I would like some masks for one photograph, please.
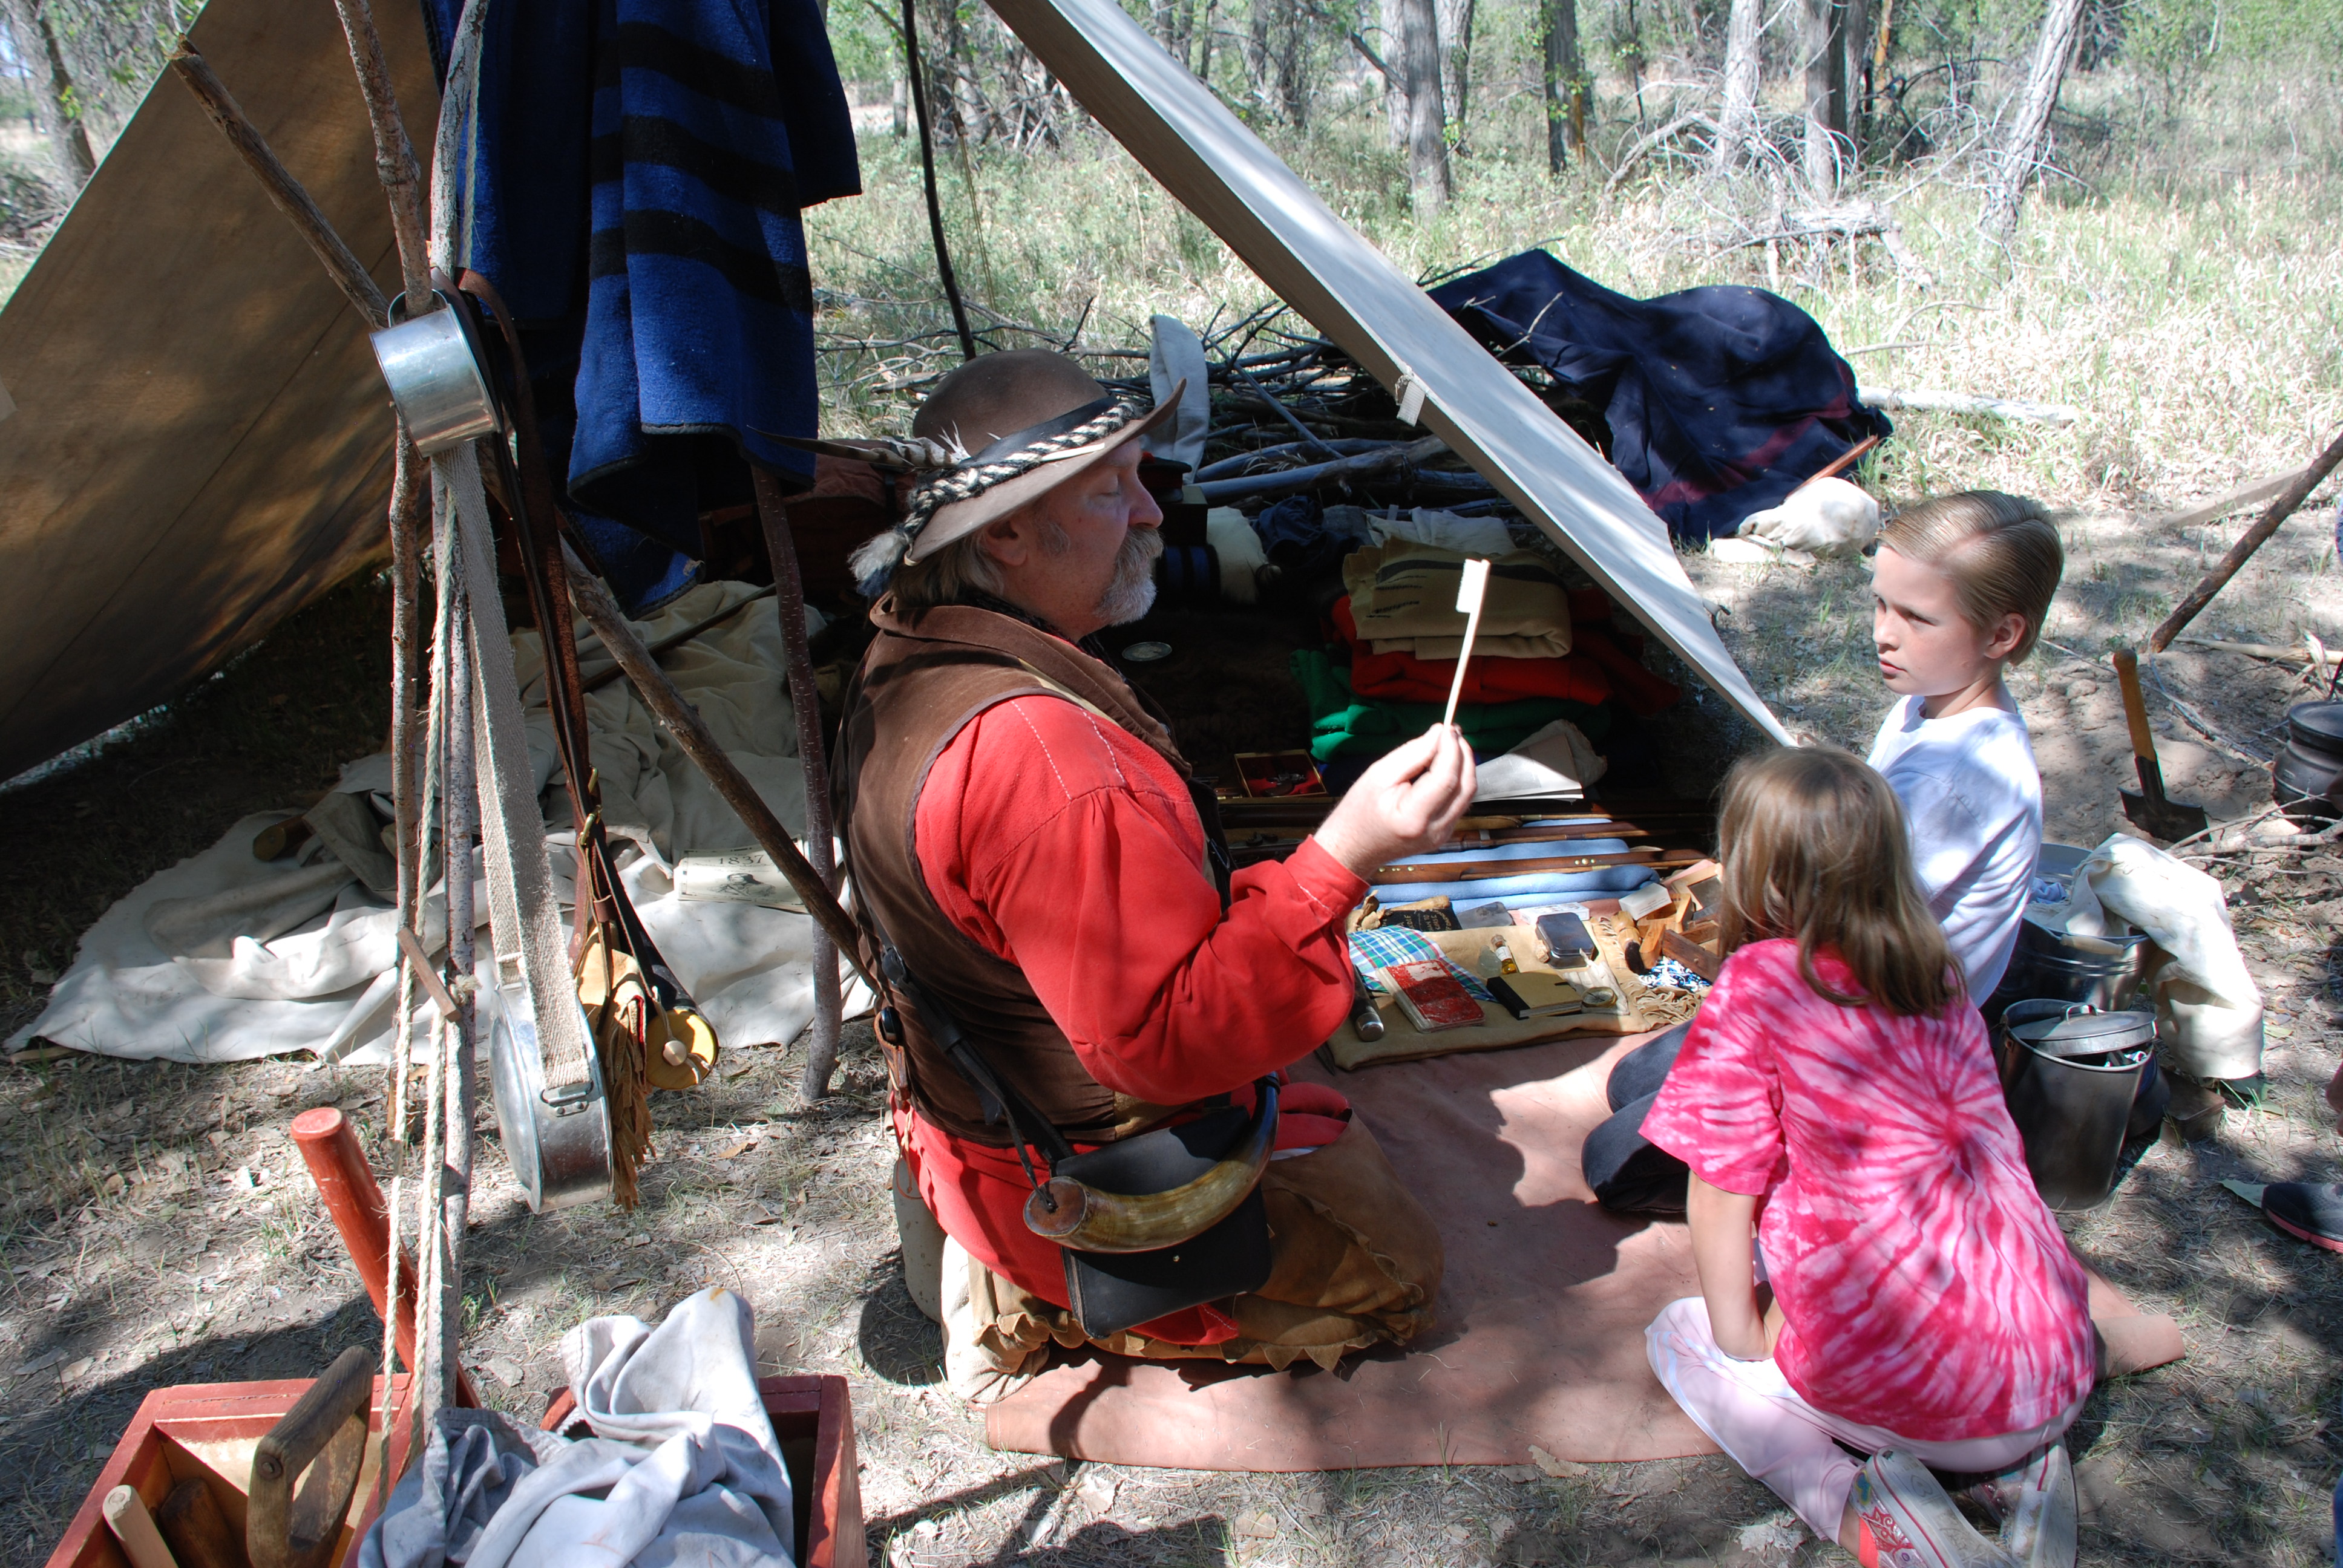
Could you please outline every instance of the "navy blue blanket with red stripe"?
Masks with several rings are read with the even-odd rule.
[[[1605,410],[1613,436],[1612,462],[1677,536],[1695,539],[1730,534],[1748,514],[1777,505],[1793,488],[1866,436],[1892,429],[1885,417],[1855,402],[1855,374],[1809,315],[1778,296],[1745,286],[1703,286],[1638,302],[1604,287],[1541,250],[1527,252],[1430,290],[1431,297],[1507,363],[1540,366],[1577,396]]]
[[[800,209],[860,189],[850,119],[817,0],[712,5],[704,0],[496,0],[486,14],[465,263],[492,279],[522,327],[548,446],[587,532],[633,607],[688,587],[702,546],[698,514],[749,499],[744,459],[785,476],[809,476],[811,459],[759,434],[814,435],[819,409],[812,343],[812,300]],[[440,27],[452,28],[456,0],[426,0]]]

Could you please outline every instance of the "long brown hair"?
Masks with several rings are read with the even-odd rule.
[[[1933,1014],[1964,992],[1940,926],[1930,913],[1915,873],[1902,807],[1886,779],[1852,754],[1830,746],[1779,749],[1738,761],[1728,779],[1719,831],[1723,874],[1722,945],[1726,954],[1748,942],[1782,937],[1797,940],[1801,975],[1816,994],[1843,1007],[1878,1004],[1901,1016]],[[1814,966],[1815,951],[1833,950],[1852,971],[1861,994],[1842,996],[1821,983]]]

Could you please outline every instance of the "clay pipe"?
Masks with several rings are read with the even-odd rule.
[[[1278,1091],[1273,1081],[1264,1079],[1258,1083],[1255,1118],[1233,1151],[1192,1181],[1157,1194],[1128,1195],[1101,1191],[1072,1179],[1055,1175],[1026,1201],[1024,1221],[1031,1231],[1061,1245],[1079,1251],[1111,1253],[1151,1252],[1190,1240],[1228,1216],[1253,1191],[1269,1161],[1277,1126]]]

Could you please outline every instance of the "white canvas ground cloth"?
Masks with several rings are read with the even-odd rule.
[[[88,932],[41,1017],[9,1040],[13,1048],[36,1036],[77,1050],[125,1057],[215,1062],[308,1050],[348,1062],[387,1061],[395,1010],[395,913],[314,843],[299,859],[261,863],[250,852],[254,835],[286,812],[247,817],[210,849],[152,878],[108,910]],[[592,751],[612,839],[625,841],[620,875],[655,941],[728,1047],[789,1041],[811,1018],[811,919],[798,911],[677,897],[672,869],[681,857],[749,847],[748,831],[621,679],[587,696]],[[662,657],[661,662],[751,783],[792,833],[802,833],[804,798],[775,601],[766,598]],[[556,770],[537,636],[528,631],[512,638],[561,900],[568,905],[574,866],[568,803]],[[692,589],[637,626],[649,644],[757,591],[743,583],[713,583]],[[356,792],[387,792],[389,759],[377,755],[348,765],[338,788]],[[419,934],[435,949],[445,941],[445,896],[434,890]],[[581,664],[588,678],[612,663],[580,624]],[[488,893],[475,858],[475,909],[480,912],[484,967]],[[849,985],[848,1014],[870,1005],[858,985]]]

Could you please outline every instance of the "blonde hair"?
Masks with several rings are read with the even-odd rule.
[[[1802,978],[1817,995],[1842,1007],[1877,1004],[1900,1016],[1931,1015],[1965,994],[1941,928],[1930,913],[1915,873],[1902,807],[1886,779],[1852,754],[1830,746],[1775,749],[1737,762],[1728,777],[1719,832],[1723,890],[1720,937],[1725,953],[1762,939],[1795,939]],[[1860,994],[1842,995],[1823,985],[1813,965],[1818,949],[1831,949],[1851,970]]]
[[[2022,662],[2035,648],[2063,571],[2063,551],[2056,528],[2038,502],[1995,491],[1975,490],[1926,499],[1897,513],[1883,528],[1880,546],[1945,572],[1954,581],[1962,617],[1980,631],[1987,631],[2006,614],[2022,617],[2026,628],[2007,658],[2009,663]]]

